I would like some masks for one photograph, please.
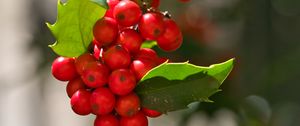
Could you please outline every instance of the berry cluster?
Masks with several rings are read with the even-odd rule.
[[[151,117],[158,117],[162,113],[147,108],[141,107],[139,98],[134,92],[137,83],[148,71],[162,63],[166,62],[167,58],[159,57],[154,50],[146,48],[141,48],[142,43],[147,40],[155,40],[160,48],[165,51],[173,51],[179,48],[182,43],[182,34],[175,22],[163,13],[158,11],[159,0],[153,0],[148,3],[145,2],[141,7],[136,1],[124,0],[107,0],[109,7],[104,17],[96,22],[93,29],[94,39],[91,45],[92,49],[88,52],[76,58],[59,57],[52,63],[52,73],[55,78],[61,81],[69,81],[66,88],[67,93],[71,100],[71,105],[74,112],[80,115],[87,115],[91,113],[97,115],[93,126],[148,126],[148,120],[146,116]]]

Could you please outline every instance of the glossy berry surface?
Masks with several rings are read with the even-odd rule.
[[[110,44],[116,39],[118,32],[118,25],[115,19],[107,17],[105,17],[97,21],[95,25],[94,24],[93,33],[95,38],[100,44],[101,45],[106,46]]]
[[[139,51],[142,43],[143,41],[143,40],[139,33],[132,29],[125,29],[121,31],[118,37],[117,42],[123,46],[124,48],[128,49],[129,52],[134,53]]]
[[[115,18],[113,17],[113,13],[115,6],[121,1],[119,0],[107,0],[107,3],[109,7],[110,8],[106,11],[105,16],[106,17]]]
[[[158,56],[156,52],[152,49],[148,48],[143,48],[139,50],[140,51],[136,53],[134,57],[134,59],[146,59],[155,61],[158,60]]]
[[[146,116],[154,118],[157,117],[161,116],[161,113],[157,111],[145,108],[142,108],[142,111]]]
[[[138,113],[134,115],[131,117],[121,117],[120,122],[120,126],[148,126],[148,120],[146,116],[141,112],[138,112]]]
[[[109,115],[97,116],[97,117],[94,122],[94,126],[119,126],[119,121],[116,116],[115,116],[111,114],[107,114]]]
[[[109,72],[109,71],[108,67],[101,63],[96,61],[95,61],[88,64],[87,65],[81,77],[83,81],[88,87],[95,88],[100,87],[104,85],[108,82]]]
[[[178,49],[181,45],[183,40],[182,34],[180,30],[174,21],[170,19],[165,19],[164,21],[166,28],[164,34],[157,39],[157,43],[160,48],[165,51],[174,51]]]
[[[77,58],[76,57],[75,64],[77,72],[81,75],[86,68],[87,66],[90,62],[95,62],[96,60],[95,58],[92,54],[87,53],[83,54]]]
[[[130,67],[131,71],[133,71],[135,74],[137,79],[140,80],[148,71],[157,66],[155,61],[147,59],[140,59],[138,60],[134,60],[131,65]]]
[[[81,115],[87,115],[91,113],[91,109],[90,102],[91,94],[90,92],[85,90],[86,89],[81,89],[77,91],[76,91],[71,98],[71,103],[72,109],[76,114]]]
[[[74,58],[67,58],[63,57],[59,57],[57,58],[56,58],[52,64],[52,75],[58,80],[62,81],[66,81],[74,79],[77,75],[77,74],[74,62],[75,62]]]
[[[115,103],[116,102],[115,97],[111,91],[107,88],[102,87],[100,88],[96,88],[98,89],[94,90],[91,96],[90,102],[92,110],[92,113],[98,115],[105,115],[110,113],[114,109]]]
[[[113,71],[109,78],[109,87],[114,94],[121,95],[125,95],[130,93],[135,88],[136,84],[136,80],[135,76],[130,70],[126,69],[118,69],[114,71]]]
[[[116,111],[119,115],[129,117],[134,115],[139,111],[140,107],[140,101],[138,96],[134,93],[130,93],[130,94],[124,96],[120,96],[117,100],[115,108]]]
[[[141,34],[145,39],[150,40],[155,40],[164,33],[165,29],[165,26],[163,20],[163,15],[157,13],[153,13],[147,13],[142,16],[139,23],[139,30]]]
[[[74,79],[70,81],[69,81],[66,87],[66,91],[69,97],[70,99],[74,93],[80,89],[85,89],[86,87],[84,83],[80,77]]]
[[[113,13],[114,17],[118,23],[119,24],[123,26],[131,26],[138,23],[139,20],[142,14],[142,12],[140,8],[136,3],[129,0],[124,0],[120,2],[115,6],[114,11]]]
[[[128,51],[123,47],[119,45],[115,45],[117,46],[113,46],[106,51],[105,51],[103,55],[104,63],[108,65],[112,70],[124,68],[126,68],[130,65],[131,59],[131,57]]]

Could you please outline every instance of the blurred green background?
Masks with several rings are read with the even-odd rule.
[[[189,60],[191,63],[204,66],[225,61],[235,56],[236,60],[235,69],[221,87],[223,91],[218,93],[211,97],[214,103],[194,103],[190,105],[190,109],[170,113],[157,119],[150,119],[150,126],[300,126],[300,85],[298,80],[300,76],[300,32],[300,0],[192,0],[188,3],[182,3],[175,0],[161,0],[161,11],[168,10],[181,28],[184,35],[184,43],[180,49],[171,53],[165,53],[156,48],[160,56],[165,56],[176,62]],[[69,102],[64,90],[65,85],[61,82],[56,81],[51,75],[50,66],[56,56],[47,45],[51,44],[54,39],[45,24],[46,20],[52,23],[56,21],[56,0],[45,0],[7,1],[1,0],[0,5],[0,31],[1,39],[0,48],[1,52],[0,75],[0,126],[40,126],[71,125],[75,126],[92,125],[93,116],[85,117],[75,116],[69,106]]]

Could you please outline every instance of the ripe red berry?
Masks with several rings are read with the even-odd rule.
[[[165,29],[165,26],[163,20],[163,15],[156,13],[145,13],[141,18],[139,24],[139,30],[142,36],[146,39],[151,40],[155,40],[164,33]]]
[[[76,59],[75,62],[76,69],[79,74],[82,75],[83,72],[86,68],[87,64],[91,63],[89,62],[95,62],[96,60],[95,58],[92,54],[86,53],[84,54],[83,54]]]
[[[151,117],[153,118],[158,117],[162,114],[161,113],[157,111],[145,108],[142,108],[142,111],[146,116]]]
[[[131,65],[130,67],[131,71],[133,71],[135,74],[137,79],[140,80],[148,71],[157,66],[156,63],[157,62],[152,60],[146,59],[140,59],[138,60],[134,60]]]
[[[109,69],[103,64],[99,62],[95,61],[88,64],[87,65],[81,77],[83,81],[88,87],[95,88],[100,87],[104,85],[108,82],[109,73]]]
[[[180,30],[174,21],[170,19],[165,19],[164,21],[166,28],[164,34],[157,39],[157,43],[160,48],[165,51],[174,51],[178,49],[181,45],[183,40],[182,34]]]
[[[115,118],[117,117],[111,114],[107,114],[109,115],[97,116],[97,117],[94,122],[94,126],[119,126],[119,122],[117,118]]]
[[[115,6],[113,14],[118,23],[123,26],[131,26],[138,23],[139,20],[142,14],[142,12],[139,6],[134,2],[127,0],[123,0],[125,1],[121,1]]]
[[[141,112],[138,112],[137,114],[131,117],[121,117],[120,122],[120,126],[148,126],[148,120],[146,116]]]
[[[111,91],[107,88],[102,87],[100,88],[96,88],[98,89],[94,90],[91,96],[90,103],[91,103],[92,113],[98,115],[105,115],[110,113],[114,109],[115,103],[116,102],[115,97]]]
[[[118,32],[118,25],[115,19],[107,17],[101,18],[103,19],[98,20],[94,26],[93,33],[95,38],[100,44],[101,45],[106,46],[110,44],[116,39]]]
[[[134,93],[130,93],[130,94],[124,96],[120,96],[117,100],[115,108],[116,111],[119,115],[129,117],[134,115],[139,111],[140,107],[140,101],[138,96]]]
[[[90,102],[91,93],[90,92],[85,90],[86,89],[81,89],[77,91],[76,91],[71,98],[71,103],[72,109],[76,114],[81,115],[87,115],[91,113],[91,109]]]
[[[106,51],[104,52],[103,57],[105,64],[106,64],[113,70],[117,69],[126,68],[130,65],[131,59],[129,52],[124,48],[123,47],[119,45],[116,45],[111,47]]]
[[[147,59],[155,61],[158,59],[158,55],[157,54],[153,49],[147,48],[143,48],[139,50],[140,51],[136,53],[134,57],[134,59]]]
[[[84,89],[86,88],[84,83],[80,77],[74,79],[70,81],[69,81],[66,87],[66,91],[69,97],[71,98],[74,93],[80,89]]]
[[[113,71],[109,78],[109,83],[108,81],[109,87],[114,94],[121,95],[126,95],[130,93],[135,87],[136,85],[136,81],[135,76],[130,70],[126,69],[118,69],[114,71]]]
[[[125,48],[128,49],[129,52],[133,53],[138,52],[140,48],[143,41],[143,40],[139,33],[132,29],[124,29],[126,30],[122,30],[119,35],[117,41],[120,44]]]
[[[113,17],[113,13],[115,6],[121,1],[119,0],[106,0],[109,7],[110,8],[106,11],[105,16],[106,17],[115,18]]]
[[[77,74],[74,62],[75,62],[74,58],[59,57],[57,58],[56,58],[52,64],[52,75],[58,80],[62,81],[66,81],[74,79],[77,75]]]

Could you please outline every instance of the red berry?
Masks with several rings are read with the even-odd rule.
[[[76,78],[68,82],[66,89],[66,91],[69,97],[71,98],[74,93],[80,89],[84,89],[86,88],[84,83],[80,77],[78,78]]]
[[[137,79],[140,80],[148,71],[157,66],[156,63],[157,62],[152,60],[146,59],[140,59],[138,60],[134,60],[131,65],[130,69],[135,73]]]
[[[156,13],[147,13],[143,15],[139,23],[139,30],[142,36],[146,39],[151,40],[155,40],[164,33],[165,29],[165,26],[163,20],[163,15]]]
[[[77,72],[78,72],[81,76],[83,72],[86,68],[87,64],[90,64],[88,63],[93,62],[97,60],[95,58],[92,54],[86,53],[80,56],[75,60],[75,64]]]
[[[94,26],[93,33],[96,40],[102,45],[106,46],[110,44],[116,39],[118,32],[118,25],[115,19],[107,17],[101,18],[103,19],[98,20]]]
[[[106,17],[115,18],[113,17],[113,13],[115,6],[121,1],[119,0],[107,0],[107,3],[109,7],[110,8],[106,11],[105,16]]]
[[[97,117],[94,122],[94,126],[119,126],[119,122],[117,118],[113,115],[111,114],[107,114],[109,115],[97,116]]]
[[[77,74],[74,62],[75,62],[74,58],[59,57],[57,58],[56,58],[52,64],[52,75],[58,80],[62,81],[66,81],[74,79],[77,75]]]
[[[135,76],[130,70],[126,69],[120,69],[113,71],[109,78],[109,82],[108,83],[111,90],[114,94],[121,95],[126,95],[132,91],[134,89],[136,85],[136,81]]]
[[[88,87],[95,88],[100,87],[104,85],[108,82],[109,73],[109,69],[103,64],[99,62],[95,61],[96,62],[92,62],[87,65],[81,77],[84,82]]]
[[[90,102],[91,93],[90,92],[85,90],[86,89],[81,89],[77,91],[76,91],[71,98],[71,102],[72,110],[79,115],[87,115],[91,113],[91,109]]]
[[[119,115],[129,117],[134,115],[139,111],[140,107],[140,101],[138,96],[134,93],[130,93],[130,94],[124,96],[120,96],[117,100],[115,108],[116,111]]]
[[[170,19],[165,19],[164,21],[166,28],[166,29],[163,35],[158,38],[157,41],[158,46],[165,51],[174,51],[180,47],[182,43],[183,39],[182,34],[180,30],[174,21]]]
[[[145,108],[142,108],[142,111],[146,116],[151,117],[153,118],[158,117],[162,114],[161,113],[157,111]]]
[[[120,126],[148,126],[148,120],[146,116],[141,112],[138,112],[137,114],[131,117],[121,117],[120,122]]]
[[[143,41],[143,40],[139,33],[134,30],[130,29],[126,29],[122,31],[121,31],[118,37],[117,42],[123,46],[124,48],[128,49],[129,52],[133,53],[138,52],[140,48]]]
[[[146,59],[153,60],[154,61],[158,59],[158,55],[157,54],[153,49],[147,48],[141,48],[143,49],[139,49],[141,50],[137,53],[136,54],[134,57],[134,59]]]
[[[106,51],[104,52],[103,57],[105,64],[106,64],[113,70],[117,69],[126,68],[130,65],[131,59],[129,52],[121,46],[119,45],[115,45],[117,46],[113,46]]]
[[[134,2],[127,0],[123,0],[125,1],[121,1],[115,6],[113,14],[115,18],[120,25],[127,26],[131,26],[138,23],[139,20],[142,14],[142,12],[139,6]]]
[[[92,92],[90,103],[91,103],[92,113],[98,115],[105,115],[110,113],[114,109],[115,103],[116,102],[115,97],[111,91],[107,88],[101,87],[102,88],[98,88]]]

